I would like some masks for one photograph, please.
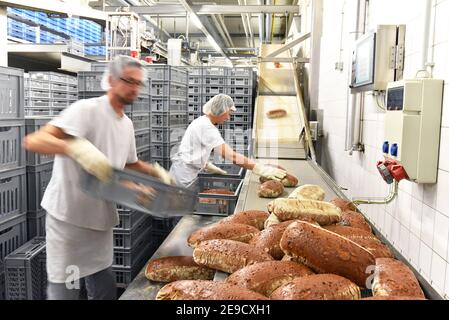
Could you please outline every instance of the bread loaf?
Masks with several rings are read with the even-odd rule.
[[[281,223],[281,222],[277,216],[275,214],[271,213],[266,221],[265,220],[264,227],[265,229],[271,226]]]
[[[257,228],[247,225],[243,224],[231,223],[218,223],[212,225],[195,230],[188,238],[188,245],[191,247],[196,247],[200,242],[208,240],[219,239],[226,239],[248,243],[254,236],[260,232]]]
[[[249,244],[261,249],[265,252],[271,255],[274,259],[279,260],[284,256],[284,252],[280,249],[280,242],[282,235],[289,224],[295,222],[295,220],[291,220],[289,221],[283,222],[269,227],[263,230],[258,234],[253,237]]]
[[[229,276],[226,280],[227,283],[238,285],[261,294],[265,296],[269,297],[273,291],[277,289],[277,288],[290,282],[295,278],[304,276],[314,274],[310,269],[303,265],[293,262],[269,261],[267,262],[263,262],[251,265],[241,269]]]
[[[281,239],[281,248],[285,254],[294,257],[317,273],[330,273],[339,275],[352,281],[363,288],[366,284],[366,281],[369,275],[366,271],[368,267],[375,265],[375,258],[370,252],[352,241],[325,229],[306,222],[299,221],[291,224],[287,227]]]
[[[200,266],[196,264],[191,256],[174,256],[172,257],[165,257],[153,260],[148,263],[145,269],[145,275],[147,279],[160,282],[171,282],[179,280],[212,280],[214,277],[215,271],[211,269]]]
[[[267,298],[260,294],[238,286],[223,282],[202,280],[181,280],[168,284],[161,288],[156,297],[156,300],[266,300]]]
[[[193,257],[195,262],[200,265],[225,272],[232,273],[246,266],[260,262],[273,260],[273,258],[262,250],[248,244],[231,240],[209,240],[200,243],[193,251]]]
[[[338,207],[343,211],[347,211],[348,210],[353,211],[357,211],[357,207],[351,202],[340,198],[335,198],[330,201],[332,203]]]
[[[425,298],[424,294],[420,286],[418,281],[412,271],[403,263],[401,261],[389,258],[378,258],[376,261],[375,273],[372,290],[374,296],[403,296]]]
[[[268,212],[257,210],[248,210],[246,211],[238,212],[231,215],[219,221],[219,223],[237,223],[249,225],[261,230],[264,228],[264,224],[269,216]]]
[[[280,198],[270,202],[268,205],[268,211],[273,213],[282,221],[297,219],[306,219],[314,221],[322,225],[327,225],[339,222],[341,218],[341,210],[337,207],[330,203],[321,201],[311,200],[300,200],[296,199]]]
[[[283,185],[285,187],[295,187],[298,183],[299,182],[297,178],[296,177],[292,175],[287,173],[285,177],[280,181]],[[268,181],[270,181],[271,180],[264,177],[260,177],[259,180],[260,183],[264,183]]]
[[[281,195],[284,191],[284,187],[282,183],[274,180],[269,180],[258,187],[257,193],[259,197],[266,198],[275,198]]]
[[[307,184],[299,187],[294,190],[294,191],[287,197],[292,199],[307,200],[316,200],[320,201],[324,200],[325,196],[325,192],[320,186]]]
[[[426,300],[425,298],[417,297],[398,296],[372,296],[374,297],[369,297],[361,299],[362,300]]]
[[[355,300],[361,298],[360,290],[358,286],[346,278],[333,274],[320,274],[318,275],[310,275],[298,278],[283,286],[274,291],[270,297],[273,300]]]
[[[330,226],[326,226],[325,229],[338,234],[358,244],[366,249],[372,253],[375,258],[383,258],[381,257],[390,258],[394,258],[392,253],[387,246],[383,245],[375,235],[371,233],[361,229],[343,226],[337,225],[332,225]]]
[[[372,230],[370,226],[365,219],[362,214],[359,213],[354,211],[350,211],[346,210],[348,211],[343,212],[341,222],[340,220],[339,225],[352,227],[357,228],[368,231],[368,232],[372,232]]]
[[[272,119],[284,117],[288,114],[287,113],[285,109],[277,108],[279,109],[273,109],[267,112],[266,111],[266,116],[270,119]]]

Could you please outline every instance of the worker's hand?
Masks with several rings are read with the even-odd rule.
[[[214,174],[217,174],[224,175],[228,173],[224,170],[223,170],[220,168],[209,162],[206,164],[206,168],[207,172]]]
[[[174,181],[175,181],[173,177],[162,167],[157,163],[154,163],[153,165],[153,169],[156,174],[157,178],[166,184],[175,184]]]
[[[262,164],[255,164],[255,165],[252,171],[256,174],[271,180],[277,180],[279,181],[283,179],[286,175],[286,171],[283,170],[278,168]]]
[[[109,182],[112,178],[113,173],[113,169],[111,164],[105,155],[100,151],[91,143],[87,140],[82,138],[74,138],[67,141],[67,155],[80,164],[82,168],[91,174],[95,176],[100,180],[104,182]]]

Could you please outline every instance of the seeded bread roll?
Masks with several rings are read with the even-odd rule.
[[[365,287],[369,273],[366,273],[367,267],[375,265],[375,258],[370,252],[352,241],[337,234],[311,224],[306,222],[299,221],[291,224],[287,227],[281,239],[281,248],[285,254],[294,257],[317,273],[330,273],[339,275],[352,281],[361,287]]]
[[[281,195],[284,191],[284,187],[282,183],[274,180],[269,180],[258,187],[257,193],[259,197],[264,198],[275,198]]]
[[[325,197],[325,192],[320,186],[307,184],[299,187],[294,190],[288,197],[289,198],[303,200],[314,200],[323,201]]]
[[[342,219],[339,223],[339,225],[352,227],[361,229],[369,232],[373,232],[370,226],[363,216],[363,215],[357,212],[353,211],[344,211],[342,215]]]
[[[265,229],[271,226],[277,225],[277,224],[281,223],[281,222],[277,216],[275,214],[271,213],[266,221],[265,220],[264,227]]]
[[[270,297],[273,300],[356,300],[361,298],[360,290],[358,286],[346,278],[333,274],[321,274],[317,275],[311,275],[298,278],[274,291]]]
[[[330,201],[332,203],[338,207],[343,211],[347,211],[348,210],[353,211],[357,211],[357,207],[351,202],[340,198],[335,198]]]
[[[424,294],[420,286],[418,281],[412,271],[403,263],[401,261],[389,258],[378,258],[376,261],[375,274],[373,284],[373,296],[403,296],[425,298]]]
[[[321,225],[328,225],[336,223],[341,220],[341,210],[333,204],[327,202],[312,200],[300,200],[296,199],[280,198],[270,202],[268,205],[268,211],[275,214],[281,222],[282,221],[297,219],[314,221]]]
[[[241,287],[220,281],[194,280],[181,280],[168,284],[161,288],[156,297],[156,300],[267,300],[267,298],[260,294]]]
[[[267,112],[266,111],[266,116],[270,119],[272,119],[284,117],[287,115],[287,111],[285,109],[279,108],[277,109],[273,109]]]
[[[381,243],[379,239],[375,237],[375,235],[371,233],[361,229],[343,226],[337,225],[325,226],[324,228],[330,231],[338,234],[358,244],[363,247],[369,251],[373,254],[375,258],[393,258],[393,254],[388,247]]]
[[[288,225],[296,221],[297,220],[292,220],[283,222],[269,227],[263,230],[258,234],[253,237],[249,244],[261,249],[265,252],[271,255],[274,259],[279,260],[284,256],[284,252],[280,249],[280,241],[284,232]]]
[[[191,256],[173,256],[171,257],[165,257],[153,260],[148,263],[145,270],[145,275],[147,279],[159,282],[171,282],[179,280],[213,280],[215,272],[214,270],[197,265]]]
[[[246,211],[238,212],[231,215],[219,221],[219,223],[239,223],[249,225],[261,230],[264,228],[264,224],[269,216],[268,212],[257,210],[248,210]]]
[[[225,239],[248,243],[254,236],[260,232],[257,228],[247,225],[243,224],[231,223],[217,223],[212,225],[196,230],[189,236],[187,241],[189,246],[195,248],[200,242],[208,240],[219,239]]]
[[[303,265],[293,262],[269,261],[255,264],[243,268],[229,276],[225,281],[228,283],[241,286],[248,289],[259,293],[265,296],[269,297],[274,290],[290,282],[296,278],[314,274],[310,269]]]
[[[298,182],[299,182],[297,178],[296,177],[292,175],[287,173],[285,177],[280,181],[282,183],[284,187],[293,187],[297,186]],[[270,181],[271,180],[264,177],[260,177],[259,180],[260,183],[264,183],[268,181]]]
[[[260,262],[273,260],[273,258],[262,250],[248,244],[231,240],[220,240],[210,240],[202,242],[194,249],[193,254],[194,261],[199,265],[229,273],[232,273],[246,266]]]

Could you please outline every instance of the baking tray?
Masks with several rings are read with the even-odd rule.
[[[180,216],[192,214],[195,208],[197,200],[197,192],[180,187],[164,184],[155,178],[132,170],[122,170],[114,169],[112,180],[108,183],[103,183],[94,176],[84,171],[80,180],[82,189],[91,196],[116,203],[129,208],[155,216],[165,218],[175,216]]]

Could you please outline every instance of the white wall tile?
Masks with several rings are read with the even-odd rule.
[[[403,225],[402,226],[401,224],[400,229],[399,246],[400,250],[405,257],[409,256],[409,250],[410,234],[410,230]]]
[[[449,84],[446,83],[444,89],[443,102],[442,121],[442,127],[447,128],[449,127]]]
[[[448,172],[440,170],[438,172],[437,195],[437,201],[436,206],[435,208],[442,213],[449,217],[449,198],[448,194],[449,188],[449,172]]]
[[[434,227],[436,211],[425,204],[423,207],[422,224],[421,235],[421,239],[425,244],[431,248],[432,248],[433,243],[433,239]]]
[[[423,201],[424,189],[424,185],[422,184],[413,183],[412,186],[412,197],[420,201]]]
[[[445,299],[449,299],[449,274],[448,269],[449,271],[449,263],[447,263],[446,268],[446,272],[445,289],[445,293],[444,297]]]
[[[396,214],[392,216],[397,216],[399,220],[406,228],[410,228],[411,212],[411,197],[408,193],[404,192],[400,192],[399,195],[398,200],[398,204],[396,208],[397,214]]]
[[[383,233],[386,238],[390,241],[392,241],[393,220],[392,216],[387,212],[386,211],[384,218]]]
[[[420,265],[419,262],[420,242],[421,244],[420,239],[413,234],[410,234],[410,238],[408,252],[408,259],[413,266],[418,270]]]
[[[420,251],[420,258],[419,268],[421,272],[420,272],[426,280],[430,280],[431,265],[432,259],[432,252],[431,248],[427,246],[424,242],[421,242]]]
[[[447,41],[442,43],[441,43],[434,46],[434,59],[435,66],[433,72],[433,77],[437,79],[440,79],[449,80],[449,62],[447,58],[449,54],[449,42]]]
[[[442,257],[446,258],[448,248],[449,230],[449,219],[445,216],[438,212],[436,212],[435,219],[435,224],[433,236],[433,250]]]
[[[420,239],[422,223],[422,219],[423,203],[419,201],[412,197],[411,202],[411,221],[410,228],[412,233]]]
[[[392,243],[397,247],[400,248],[400,235],[401,225],[398,219],[393,218],[392,220],[391,239]]]
[[[449,148],[447,147],[449,144],[449,128],[442,128],[441,131],[440,151],[439,158],[439,163],[438,165],[440,169],[447,171],[449,171]]]
[[[423,203],[433,208],[436,208],[437,202],[437,184],[424,184],[423,189]]]
[[[445,293],[444,292],[445,286],[446,271],[447,262],[443,259],[437,254],[433,253],[432,257],[431,270],[431,285],[441,294]]]
[[[449,40],[449,25],[447,17],[449,14],[449,3],[447,2],[442,2],[436,6],[436,10],[435,25],[435,37],[434,43],[438,44],[439,43]]]

